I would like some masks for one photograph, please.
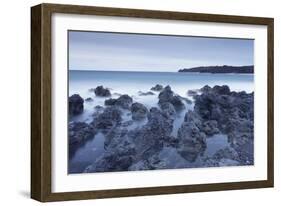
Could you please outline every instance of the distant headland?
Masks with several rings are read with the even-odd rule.
[[[207,73],[242,73],[253,74],[254,72],[254,67],[253,65],[245,66],[232,66],[224,65],[222,66],[203,66],[191,68],[187,68],[181,69],[177,72],[190,72]]]

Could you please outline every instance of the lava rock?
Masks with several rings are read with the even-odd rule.
[[[103,86],[99,86],[95,88],[94,91],[95,95],[101,97],[106,97],[111,96],[110,90],[106,88],[103,87]]]
[[[89,97],[84,100],[87,102],[93,102],[93,99],[90,97]]]
[[[227,85],[219,86],[217,85],[213,87],[213,91],[218,94],[223,95],[229,95],[230,94],[230,90],[228,86]]]
[[[119,98],[115,99],[112,98],[105,100],[105,105],[108,106],[115,106],[119,107],[123,109],[130,109],[131,105],[133,101],[133,100],[130,96],[126,95],[121,95]]]
[[[121,118],[122,113],[121,112],[117,107],[113,106],[112,107],[108,107],[104,109],[104,111],[95,118],[94,119],[91,124],[96,130],[100,130],[101,132],[106,133],[112,128],[120,124],[122,120],[122,116]]]
[[[150,95],[154,95],[156,94],[150,91],[146,92],[139,91],[139,93],[138,91],[139,96],[146,96]]]
[[[70,122],[68,126],[68,130],[69,148],[69,155],[72,156],[78,147],[82,145],[89,139],[94,138],[96,131],[92,126],[84,122]]]
[[[202,125],[201,127],[201,131],[203,131],[206,135],[211,136],[220,132],[219,128],[218,130],[218,125],[216,120],[207,120],[209,121],[205,121]]]
[[[111,106],[115,105],[117,100],[112,98],[105,100],[104,104],[107,106]]]
[[[174,92],[172,91],[170,86],[166,86],[159,94],[158,98],[159,98],[158,104],[160,105],[166,102],[168,102],[172,104],[175,108],[177,110],[184,109],[185,107],[181,100],[181,99],[178,95],[174,95]]]
[[[84,109],[84,101],[82,97],[79,96],[81,95],[76,94],[72,94],[74,95],[70,96],[68,102],[69,100],[69,115],[71,116],[78,115],[82,113]]]
[[[94,135],[95,135],[95,131],[93,127],[90,125],[84,122],[73,122],[69,123],[68,132],[69,130],[69,141],[70,145],[79,143],[85,140]]]
[[[148,114],[148,122],[142,127],[128,132],[128,135],[133,141],[136,146],[136,152],[137,156],[136,159],[139,160],[147,159],[147,158],[160,151],[165,143],[166,142],[170,140],[170,136],[173,128],[173,120],[170,120],[172,119],[166,117],[158,108],[152,107],[154,108],[151,108]]]
[[[206,93],[212,90],[212,88],[210,86],[206,85],[204,87],[200,89],[201,92]]]
[[[179,143],[178,150],[179,154],[189,162],[193,162],[197,159],[198,155],[202,154],[205,150],[207,145],[206,144],[206,135],[202,132],[200,130],[193,122],[184,122],[180,128],[179,127],[178,134]]]
[[[239,157],[239,155],[236,150],[231,147],[226,147],[226,148],[218,150],[212,157],[209,157],[204,160],[207,167],[214,167],[231,166],[236,166],[241,165]]]
[[[160,107],[162,111],[165,115],[165,116],[175,118],[176,112],[175,108],[174,108],[173,104],[172,104],[169,102],[163,102],[165,103],[161,103],[160,106]]]
[[[239,165],[249,165],[253,164],[254,160],[253,152],[254,132],[254,93],[238,92],[230,91],[229,86],[215,86],[212,88],[206,86],[201,89],[202,93],[203,94],[195,96],[195,102],[194,111],[201,117],[202,121],[205,125],[201,130],[207,133],[212,134],[218,130],[222,133],[226,134],[230,143],[231,147],[234,148],[239,155]],[[217,126],[215,125],[213,121],[217,121]]]
[[[132,125],[134,122],[133,120],[129,120],[122,122],[121,126],[123,127],[127,127]]]
[[[147,117],[148,110],[147,109],[143,104],[139,103],[135,102],[137,103],[133,103],[131,106],[132,119],[135,120],[141,120]]]
[[[134,159],[135,151],[133,147],[131,147],[128,143],[127,146],[124,142],[125,146],[119,146],[111,150],[106,151],[102,156],[97,159],[95,163],[87,167],[84,172],[86,173],[99,172],[110,172],[123,171],[127,171],[128,169],[132,164]]]
[[[126,95],[121,95],[120,97],[116,99],[116,101],[115,105],[120,107],[124,109],[130,109],[131,103],[132,105],[133,100],[129,95],[125,94]]]
[[[155,86],[150,89],[153,91],[159,91],[163,90],[163,86],[159,84],[156,84]]]
[[[192,97],[197,95],[199,93],[195,90],[188,90],[187,93],[187,95]]]
[[[188,113],[187,111],[184,118],[184,122],[191,123],[191,122],[195,124],[197,126],[195,127],[201,128],[202,126],[202,120],[200,116],[194,111],[188,110]]]
[[[105,172],[122,171],[126,171],[132,164],[134,160],[135,152],[134,144],[133,144],[126,138],[127,130],[125,129],[121,129],[120,127],[116,127],[111,129],[109,133],[105,136],[105,148],[106,150],[104,154],[98,159],[97,159],[95,163],[87,167],[84,172]]]

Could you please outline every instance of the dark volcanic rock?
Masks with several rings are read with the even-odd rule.
[[[173,105],[174,104],[172,104],[169,102],[163,102],[165,103],[161,103],[160,106],[161,109],[164,114],[168,117],[174,117],[176,115],[176,111]]]
[[[70,96],[68,100],[69,102],[69,114],[70,116],[77,115],[82,113],[84,108],[84,102],[83,98],[78,95],[79,94],[75,94],[71,96]]]
[[[183,98],[179,97],[181,96],[175,95],[177,96],[173,96],[173,97],[170,102],[171,102],[176,109],[181,109],[179,110],[184,109],[185,109],[185,106],[182,101]]]
[[[253,122],[249,120],[245,119],[241,119],[241,118],[237,119],[231,118],[228,122],[226,129],[228,135],[228,139],[231,145],[239,154],[240,159],[240,163],[244,165],[250,165],[254,163],[254,155],[253,157],[254,146],[253,142],[254,138],[254,131]]]
[[[189,162],[193,162],[197,159],[198,155],[202,154],[206,148],[206,135],[202,132],[200,130],[196,125],[194,122],[184,122],[180,128],[179,127],[178,134],[179,143],[178,150],[179,154]]]
[[[93,102],[93,99],[90,97],[89,97],[84,100],[87,102]]]
[[[211,158],[209,157],[205,159],[205,166],[209,167],[213,167],[232,166],[236,166],[240,165],[239,155],[236,150],[230,147],[226,147],[226,148],[218,150]]]
[[[74,144],[78,144],[83,141],[95,135],[95,131],[93,127],[90,125],[84,122],[73,122],[69,123],[69,141],[70,145]]]
[[[98,105],[93,108],[99,111],[104,109],[104,107],[99,105]]]
[[[230,159],[238,161],[239,157],[239,155],[236,150],[230,147],[226,147],[226,148],[218,150],[213,156],[213,158],[218,159],[227,158],[225,159]]]
[[[136,145],[137,159],[142,160],[146,159],[149,157],[162,149],[165,142],[169,142],[171,137],[171,133],[173,128],[173,120],[169,118],[166,117],[159,109],[155,108],[151,108],[149,113],[148,114],[148,123],[141,128],[129,132],[128,135],[133,141]]]
[[[158,104],[161,105],[161,104],[169,102],[170,103],[174,106],[176,110],[180,110],[185,108],[185,107],[181,100],[181,97],[177,95],[174,95],[174,92],[172,91],[170,86],[166,86],[160,93],[158,97],[159,99]]]
[[[156,85],[155,86],[150,89],[154,91],[159,91],[163,90],[163,86],[158,84]]]
[[[202,130],[206,135],[211,136],[220,132],[218,128],[218,125],[216,120],[210,120],[206,121],[202,124],[201,128],[201,132]]]
[[[131,103],[132,105],[133,100],[130,96],[126,95],[121,95],[119,98],[115,99],[112,98],[105,100],[105,105],[108,106],[114,106],[112,105],[120,107],[123,109],[130,109]]]
[[[195,90],[188,90],[187,93],[187,95],[192,97],[198,94],[199,93]]]
[[[205,120],[216,120],[221,130],[224,131],[227,125],[232,118],[239,119],[244,119],[253,120],[253,94],[239,93],[235,92],[231,92],[227,86],[215,86],[213,89],[206,86],[200,91],[204,92],[200,95],[195,96],[195,105],[194,110]]]
[[[128,138],[126,137],[127,131],[126,129],[121,129],[118,127],[116,127],[113,129],[107,134],[105,138],[106,138],[105,144],[106,152],[98,159],[97,159],[95,163],[88,167],[86,169],[84,172],[99,172],[126,171],[130,167],[133,162],[135,154],[136,154],[134,146]]]
[[[111,106],[115,105],[117,100],[112,98],[105,100],[104,104],[107,106]]]
[[[90,125],[86,123],[82,122],[71,122],[70,124],[69,122],[68,130],[69,148],[69,154],[70,156],[74,153],[77,148],[83,144],[89,139],[94,137],[96,133],[96,130]]]
[[[194,109],[200,116],[205,125],[201,130],[205,132],[211,134],[217,131],[216,127],[223,133],[228,135],[228,140],[233,148],[238,152],[239,156],[239,161],[240,165],[248,165],[253,164],[254,160],[253,151],[254,127],[254,110],[253,112],[254,104],[254,97],[253,93],[248,94],[245,92],[231,92],[228,86],[215,86],[212,88],[206,86],[201,90],[203,94],[195,96],[195,105]],[[213,122],[216,121],[217,123]]]
[[[95,110],[93,114],[92,115],[93,118],[95,118],[101,114],[102,112],[103,114],[104,109],[105,108],[99,105],[98,105],[94,107],[94,111]]]
[[[126,145],[122,147],[118,147],[112,150],[110,150],[106,152],[98,159],[97,159],[95,163],[87,167],[84,172],[86,173],[99,172],[110,172],[123,171],[127,171],[133,162],[133,158],[134,154],[135,153],[134,148],[130,148]]]
[[[156,94],[150,91],[146,92],[139,91],[139,93],[138,91],[139,96],[146,96],[150,95],[154,95]]]
[[[207,85],[206,85],[199,90],[204,93],[209,92],[213,89],[209,86]]]
[[[148,111],[147,109],[143,104],[139,103],[134,103],[131,105],[132,119],[135,120],[140,120],[146,118]]]
[[[125,94],[126,95],[122,95],[118,98],[117,99],[116,103],[114,104],[117,106],[119,106],[124,109],[130,109],[130,107],[133,101],[133,99],[129,96]]]
[[[94,91],[96,96],[105,97],[111,96],[111,94],[109,90],[109,89],[103,87],[103,86],[99,86],[95,88]]]
[[[106,149],[108,150],[107,146],[108,147],[111,147],[111,150],[114,147],[118,147],[121,141],[127,137],[125,136],[128,132],[128,130],[127,129],[116,126],[115,125],[105,136],[105,142],[104,144]]]
[[[122,113],[121,112],[117,107],[113,106],[112,107],[108,107],[104,109],[104,111],[95,118],[94,119],[91,124],[96,130],[100,130],[101,132],[106,133],[112,128],[118,125],[120,125],[122,119],[121,116]]]
[[[197,128],[201,128],[202,126],[202,120],[200,116],[195,112],[190,110],[187,110],[189,111],[185,114],[184,121],[185,122],[189,123],[192,122],[196,125]]]
[[[213,87],[213,91],[218,94],[223,95],[229,95],[230,94],[230,90],[228,86],[227,85],[219,86],[218,87],[217,85]]]
[[[170,86],[166,86],[162,92],[160,92],[159,97],[158,95],[159,101],[160,104],[166,102],[171,102],[171,99],[172,101],[174,95],[173,91],[172,91]]]
[[[195,124],[198,129],[202,132],[204,132],[207,136],[211,136],[220,132],[219,128],[218,130],[218,125],[216,120],[210,120],[204,121],[195,111],[191,111],[189,110],[185,115],[184,121],[189,123],[191,122]]]
[[[132,120],[129,120],[122,122],[121,126],[123,127],[127,127],[133,124],[135,122]]]

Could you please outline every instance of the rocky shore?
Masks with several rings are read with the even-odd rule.
[[[231,91],[227,85],[210,87],[206,85],[202,89],[186,91],[188,96],[183,97],[175,93],[170,86],[164,86],[157,84],[151,88],[151,91],[139,92],[139,96],[153,95],[153,97],[158,98],[158,105],[150,107],[134,100],[134,98],[126,94],[122,94],[117,98],[113,98],[110,89],[101,86],[88,90],[97,97],[104,98],[104,104],[93,108],[92,122],[85,122],[69,121],[69,158],[73,156],[78,148],[82,147],[86,142],[95,138],[98,133],[104,135],[104,152],[83,170],[86,172],[105,172],[183,168],[254,165],[253,149],[254,133],[254,114],[253,107],[254,93],[238,92]],[[69,97],[69,112],[70,118],[82,114],[85,104],[95,101],[95,97],[83,99],[78,93]],[[224,135],[229,143],[211,155],[205,154],[209,147],[208,142],[218,135]],[[183,114],[183,119],[179,119],[179,114]],[[193,109],[188,109],[191,104]]]

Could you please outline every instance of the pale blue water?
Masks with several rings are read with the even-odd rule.
[[[156,84],[169,85],[173,88],[171,89],[180,95],[186,96],[186,91],[190,89],[198,89],[206,85],[212,86],[217,85],[228,85],[233,91],[241,91],[243,90],[249,92],[253,91],[254,87],[253,81],[255,77],[251,74],[218,74],[196,73],[163,72],[132,72],[100,71],[77,71],[69,70],[69,91],[70,95],[74,93],[80,93],[85,94],[89,88],[93,88],[99,85],[103,85],[112,89],[118,93],[125,93],[133,95],[136,95],[139,90],[147,91]]]
[[[224,74],[190,73],[186,73],[148,72],[127,72],[93,71],[69,71],[69,97],[73,94],[78,94],[84,98],[91,97],[95,100],[92,102],[85,102],[84,107],[85,108],[84,113],[70,120],[71,121],[84,121],[88,122],[92,121],[92,114],[94,111],[94,107],[98,105],[104,106],[104,100],[108,98],[96,97],[94,93],[89,91],[90,88],[94,88],[100,85],[111,89],[112,98],[116,98],[121,94],[127,94],[133,97],[134,102],[138,102],[142,103],[148,108],[155,106],[157,107],[158,97],[158,92],[153,91],[156,95],[142,96],[139,95],[139,91],[146,92],[151,90],[149,89],[157,84],[162,84],[163,86],[170,85],[173,91],[183,97],[186,97],[192,100],[192,98],[187,95],[187,91],[199,89],[206,85],[212,86],[217,85],[228,85],[232,91],[243,91],[250,92],[254,91],[254,76],[251,74]],[[103,145],[104,139],[103,135],[101,133],[80,148],[76,152],[69,162],[69,173],[78,173],[83,172],[85,168],[96,160],[104,151]],[[205,151],[205,155],[213,155],[217,150],[228,146],[226,135],[218,135],[214,138],[207,139],[207,150]],[[177,135],[177,130],[180,126],[187,110],[193,109],[193,104],[189,105],[185,104],[187,109],[178,114],[178,118],[174,123],[174,130],[172,135]],[[131,117],[124,114],[123,117],[124,121],[129,120]],[[139,125],[132,125],[133,128]]]

